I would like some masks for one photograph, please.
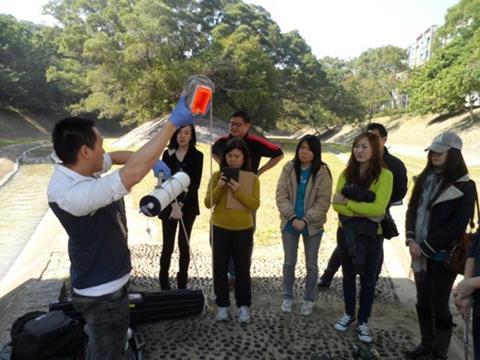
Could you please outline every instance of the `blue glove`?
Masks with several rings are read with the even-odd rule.
[[[157,161],[152,168],[153,173],[155,177],[159,177],[158,176],[159,173],[163,173],[163,175],[162,180],[166,180],[171,177],[171,171],[169,167],[161,160],[157,160]]]
[[[183,94],[179,99],[179,100],[176,106],[172,112],[169,117],[171,121],[177,129],[184,125],[188,125],[194,123],[194,121],[198,119],[198,117],[194,116],[191,112],[186,103],[186,98]]]

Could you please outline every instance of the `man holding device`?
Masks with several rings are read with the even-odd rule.
[[[72,302],[76,310],[81,312],[88,325],[89,342],[86,359],[123,359],[129,319],[128,296],[127,289],[131,268],[130,252],[128,248],[126,220],[123,198],[133,186],[142,180],[152,168],[156,176],[160,172],[164,172],[164,178],[170,176],[170,169],[158,159],[177,127],[193,123],[195,119],[182,96],[170,116],[168,121],[157,135],[135,152],[121,151],[106,153],[103,148],[103,139],[91,120],[79,118],[66,118],[56,123],[52,136],[53,146],[56,154],[62,163],[56,165],[48,187],[48,201],[50,207],[65,229],[69,237],[68,250],[71,263],[70,274],[73,291]],[[102,177],[98,174],[108,171],[113,164],[125,166]]]

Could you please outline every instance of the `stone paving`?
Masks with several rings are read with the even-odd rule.
[[[299,263],[297,268],[296,299],[293,314],[284,314],[280,311],[281,297],[281,277],[282,263],[281,250],[278,246],[266,248],[255,249],[252,270],[252,322],[244,326],[233,320],[227,323],[216,323],[215,318],[215,310],[211,300],[211,272],[209,247],[197,245],[194,249],[198,270],[198,275],[191,270],[191,279],[188,285],[193,288],[204,288],[210,305],[200,317],[138,326],[138,330],[142,332],[146,339],[146,358],[151,359],[308,359],[315,353],[329,351],[338,359],[346,359],[350,358],[352,344],[358,343],[353,328],[343,335],[334,330],[333,325],[337,319],[343,312],[343,302],[340,278],[335,278],[330,289],[321,291],[312,316],[306,317],[299,314],[302,298],[304,270],[303,253],[299,253]],[[374,346],[383,359],[403,359],[402,351],[413,343],[415,338],[415,317],[412,311],[401,305],[395,293],[392,283],[389,278],[383,276],[380,280],[370,325],[375,337]],[[140,245],[132,248],[134,263],[134,269],[131,287],[137,290],[158,291],[157,272],[161,247],[154,245]],[[171,274],[176,274],[176,257],[172,262]],[[321,269],[326,264],[321,259]],[[233,305],[230,313],[236,313]],[[233,292],[230,299],[234,302]]]

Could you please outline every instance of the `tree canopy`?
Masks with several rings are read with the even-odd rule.
[[[289,125],[297,126],[308,125],[318,129],[368,119],[392,105],[392,91],[401,87],[398,74],[406,71],[406,50],[391,46],[365,50],[358,58],[348,61],[331,58],[317,59],[306,42],[297,31],[283,33],[264,8],[237,0],[51,0],[44,9],[59,22],[56,27],[46,27],[17,21],[11,16],[0,16],[0,104],[36,110],[51,108],[64,108],[75,114],[91,114],[99,118],[112,119],[126,123],[140,123],[168,113],[176,103],[184,82],[191,74],[206,74],[216,83],[214,109],[216,117],[227,118],[234,110],[245,109],[251,114],[255,124],[267,129]],[[410,97],[411,110],[421,113],[450,110],[460,107],[465,93],[478,87],[479,37],[478,30],[478,0],[463,0],[448,11],[446,24],[438,32],[450,42],[439,47],[431,61],[423,67],[414,71],[406,89]]]
[[[100,117],[124,119],[131,122],[142,122],[169,111],[181,92],[183,83],[189,74],[200,73],[208,75],[216,83],[215,110],[220,117],[227,117],[234,109],[243,108],[250,112],[258,125],[268,129],[274,127],[277,121],[294,120],[307,123],[312,115],[310,108],[320,108],[330,112],[327,91],[332,87],[321,65],[305,42],[297,32],[281,33],[280,29],[263,8],[232,0],[177,1],[157,0],[117,1],[113,2],[77,0],[51,1],[46,8],[59,22],[61,30],[55,39],[61,58],[48,72],[48,80],[62,84],[69,91],[79,96],[80,100],[70,108],[76,112],[95,112]]]
[[[457,4],[448,10],[445,24],[439,28],[436,37],[436,48],[431,59],[425,64],[413,72],[412,77],[406,88],[410,98],[410,110],[418,114],[439,113],[451,113],[464,109],[465,96],[471,92],[480,90],[480,0],[462,0]]]
[[[45,74],[48,68],[55,63],[56,55],[56,45],[50,40],[52,29],[24,22],[18,22],[14,17],[0,14],[0,106],[9,106],[37,111],[44,111],[65,106],[65,99],[59,88],[47,82]]]

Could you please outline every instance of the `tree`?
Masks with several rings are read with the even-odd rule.
[[[65,98],[56,86],[47,83],[45,75],[46,70],[55,60],[56,48],[51,40],[50,33],[47,28],[29,23],[19,22],[12,16],[0,15],[0,105],[21,108],[25,110],[44,111],[61,108],[64,104]]]
[[[330,109],[337,116],[332,118],[331,125],[336,125],[342,122],[353,122],[363,120],[366,115],[365,101],[361,101],[359,82],[354,74],[354,61],[349,62],[335,58],[324,57],[321,62],[327,74],[329,81],[325,96],[327,103],[326,108]]]
[[[431,59],[420,68],[415,70],[411,79],[406,86],[410,101],[410,110],[418,114],[439,113],[452,113],[464,109],[465,97],[469,92],[480,89],[480,0],[463,0],[448,10],[445,25],[438,29],[436,42],[437,47]]]
[[[142,122],[160,115],[170,110],[181,91],[183,83],[189,74],[202,73],[210,76],[216,84],[215,105],[216,114],[225,117],[238,108],[244,108],[251,113],[256,123],[267,129],[275,127],[277,121],[288,121],[293,115],[284,104],[287,100],[296,109],[309,108],[311,104],[321,105],[330,112],[326,92],[329,82],[319,61],[311,54],[311,50],[297,32],[282,34],[278,26],[263,8],[233,0],[176,1],[170,0],[121,0],[114,2],[87,0],[56,0],[49,3],[46,10],[61,23],[56,41],[62,57],[59,62],[48,71],[48,80],[63,84],[64,88],[80,97],[79,101],[70,108],[75,112],[93,112],[102,118],[119,118],[129,122]],[[300,121],[308,122],[310,115],[302,115]]]
[[[351,80],[352,87],[356,89],[359,102],[362,104],[368,118],[371,118],[383,108],[388,107],[390,103],[392,90],[397,89],[400,85],[396,75],[406,70],[406,50],[392,46],[386,46],[364,51],[353,63],[355,78]]]

